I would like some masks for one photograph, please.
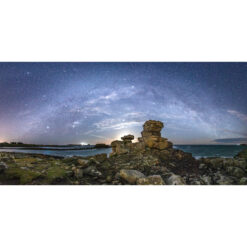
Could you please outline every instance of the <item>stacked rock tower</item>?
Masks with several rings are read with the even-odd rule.
[[[121,154],[143,152],[154,149],[157,150],[164,150],[172,147],[172,143],[170,142],[165,138],[161,137],[161,131],[164,126],[164,125],[161,121],[149,120],[144,123],[143,127],[143,131],[141,132],[142,136],[138,138],[138,142],[132,144],[132,140],[134,140],[134,136],[132,135],[127,135],[120,138],[124,141],[115,141],[111,142],[112,150],[111,156]]]

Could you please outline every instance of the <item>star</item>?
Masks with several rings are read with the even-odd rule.
[[[1,86],[0,95],[0,125],[1,139],[6,140],[16,140],[28,143],[56,144],[79,143],[83,140],[88,143],[109,142],[123,133],[134,134],[136,138],[140,135],[143,123],[150,119],[159,120],[165,123],[163,135],[174,143],[192,144],[196,143],[207,144],[212,144],[212,140],[240,138],[246,138],[247,132],[247,76],[246,63],[154,63],[0,63]]]

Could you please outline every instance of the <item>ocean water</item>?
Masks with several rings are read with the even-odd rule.
[[[238,154],[242,150],[247,148],[246,146],[230,145],[174,145],[174,148],[182,150],[182,151],[192,153],[193,157],[198,158],[196,159],[203,157],[220,157],[231,158]]]
[[[233,157],[242,150],[246,148],[247,148],[246,146],[228,145],[174,145],[174,148],[179,149],[186,152],[192,153],[192,154],[195,158],[208,157]],[[30,153],[50,155],[57,156],[62,156],[66,157],[73,156],[90,156],[102,153],[105,153],[109,155],[112,150],[110,149],[112,148],[93,149],[83,150],[63,150],[63,148],[61,148],[61,150],[30,150],[19,148],[0,148],[0,152],[13,152]]]

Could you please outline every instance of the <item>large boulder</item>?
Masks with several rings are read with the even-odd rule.
[[[129,183],[130,184],[136,184],[137,180],[141,178],[145,178],[145,175],[142,173],[136,170],[129,170],[124,169],[120,170],[119,176],[125,181]]]
[[[94,177],[101,177],[102,175],[103,174],[99,171],[98,171],[96,167],[92,165],[93,166],[90,166],[82,170],[82,174],[88,175]]]
[[[173,174],[166,180],[168,181],[166,181],[168,185],[184,185],[186,184],[183,178],[182,177],[178,175]]]

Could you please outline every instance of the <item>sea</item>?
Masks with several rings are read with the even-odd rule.
[[[204,157],[222,157],[229,158],[233,157],[241,151],[247,148],[246,146],[232,145],[174,145],[174,149],[179,149],[186,152],[192,153],[193,157],[197,159]],[[54,147],[54,151],[50,146],[48,151],[44,146],[41,150],[31,150],[20,148],[0,148],[0,152],[15,152],[41,154],[56,156],[68,157],[77,156],[92,156],[98,154],[105,153],[108,155],[112,152],[111,148],[94,149],[76,150],[68,150],[68,147],[59,147],[61,148]],[[70,149],[78,148],[78,146],[70,146]]]

